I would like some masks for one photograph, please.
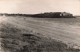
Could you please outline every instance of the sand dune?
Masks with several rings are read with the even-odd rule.
[[[17,50],[21,49],[22,46],[23,48],[23,46],[28,44],[28,40],[30,40],[30,39],[26,38],[28,39],[24,39],[26,37],[23,38],[22,35],[25,34],[23,35],[27,34],[25,35],[30,34],[34,34],[32,35],[30,36],[35,37],[33,39],[35,39],[35,41],[34,42],[39,39],[40,42],[40,45],[42,41],[43,46],[45,42],[51,42],[47,44],[50,44],[52,41],[52,43],[55,42],[55,43],[51,45],[55,45],[56,42],[57,45],[61,45],[62,48],[62,45],[60,44],[64,44],[59,42],[53,41],[54,39],[58,41],[61,41],[65,43],[64,45],[68,44],[66,45],[70,45],[68,46],[78,49],[80,45],[80,40],[79,42],[80,38],[79,40],[80,36],[80,32],[79,34],[80,30],[79,32],[80,28],[79,30],[80,27],[77,25],[72,25],[64,23],[62,23],[55,21],[56,22],[52,21],[44,20],[33,18],[29,18],[23,17],[25,18],[19,17],[2,17],[1,15],[0,20],[0,28],[1,34],[0,34],[2,38],[6,38],[6,41],[5,39],[1,39],[3,40],[3,42],[7,41],[10,43],[6,45],[14,46],[14,49],[18,49]],[[17,45],[11,44],[11,41],[12,43],[15,38],[16,40],[19,44]],[[23,39],[25,40],[27,42],[23,42]],[[35,33],[37,35],[33,36]],[[20,48],[18,47],[19,45],[20,47]],[[46,41],[49,40],[51,41]],[[37,41],[37,43],[36,46],[38,43]],[[44,48],[47,49],[49,48]],[[40,39],[38,38],[42,38]],[[32,40],[31,38],[31,41],[32,41]],[[67,46],[63,46],[65,47]],[[10,39],[7,39],[8,38]]]

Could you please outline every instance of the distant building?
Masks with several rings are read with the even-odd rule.
[[[72,17],[73,15],[69,13],[63,12],[61,12],[60,16],[65,17]]]

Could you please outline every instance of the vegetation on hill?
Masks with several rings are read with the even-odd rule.
[[[72,14],[65,12],[51,12],[49,13],[45,13],[37,14],[33,15],[33,17],[37,17],[44,18],[74,18],[73,14]]]

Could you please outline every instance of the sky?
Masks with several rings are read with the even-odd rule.
[[[73,14],[74,15],[80,15],[80,0],[0,0],[0,13],[17,13],[30,14],[42,13],[47,12],[68,12]]]

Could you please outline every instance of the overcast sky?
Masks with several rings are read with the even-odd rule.
[[[32,14],[37,13],[50,12],[65,12],[63,11],[68,12],[69,12],[75,15],[80,15],[80,0],[0,0],[0,13],[19,13]]]

